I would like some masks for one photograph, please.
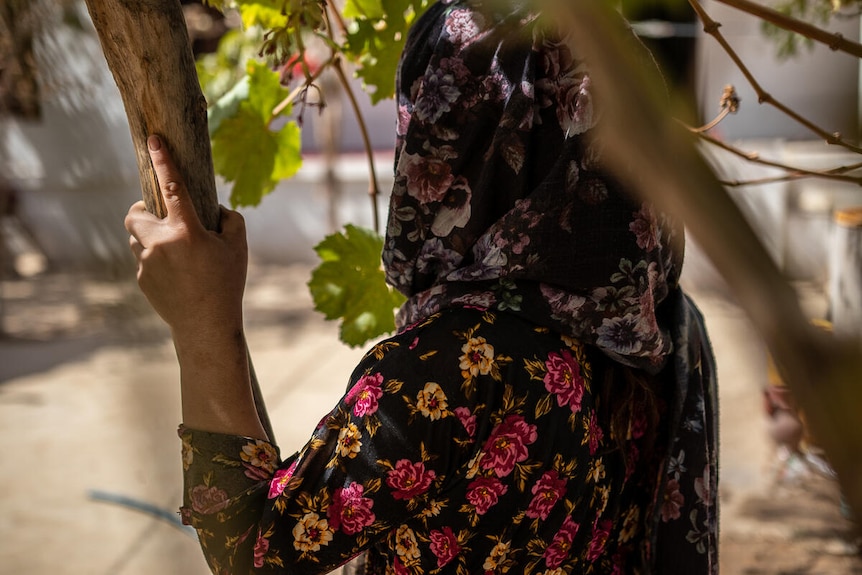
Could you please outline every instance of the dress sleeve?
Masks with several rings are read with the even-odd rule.
[[[277,448],[265,441],[180,428],[185,476],[183,519],[196,528],[207,562],[214,573],[328,573],[388,536],[394,528],[433,509],[439,498],[471,458],[472,437],[453,409],[465,403],[456,385],[450,388],[427,371],[422,358],[408,350],[408,340],[379,343],[357,367],[348,392],[318,426],[310,440],[298,454],[279,462]]]
[[[244,437],[195,430],[180,426],[179,433],[182,443],[182,461],[184,473],[183,505],[180,510],[183,523],[196,529],[203,552],[213,573],[233,573],[236,565],[251,565],[256,531],[272,478],[280,462],[277,447],[266,441]]]

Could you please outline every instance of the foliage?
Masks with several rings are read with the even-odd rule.
[[[831,19],[857,15],[862,7],[862,0],[781,0],[772,7],[781,13],[820,25],[828,24]],[[811,49],[814,43],[811,39],[781,28],[773,23],[762,21],[761,26],[762,32],[776,43],[778,57],[784,59],[797,55],[801,46]]]
[[[291,176],[300,168],[300,118],[290,118],[294,101],[305,103],[306,92],[326,68],[335,68],[342,80],[341,61],[352,63],[373,103],[393,96],[398,60],[410,25],[432,0],[347,0],[339,11],[332,0],[209,0],[210,4],[221,10],[238,9],[244,29],[231,31],[222,38],[218,52],[200,59],[197,67],[204,93],[211,105],[209,117],[215,172],[234,184],[230,201],[233,206],[254,206],[283,179]],[[317,308],[329,319],[341,319],[341,340],[355,347],[394,328],[393,310],[404,298],[386,286],[380,263],[382,241],[376,233],[348,225],[346,233],[329,236],[315,248],[322,261],[309,284]],[[290,93],[283,86],[298,84]]]
[[[280,180],[295,175],[301,164],[299,127],[294,123],[286,123],[276,130],[272,128],[274,107],[284,98],[286,91],[280,85],[277,74],[273,72],[264,64],[250,61],[247,68],[247,75],[209,111],[213,161],[218,171],[226,180],[234,182],[231,198],[232,205],[256,205],[263,195],[271,191]]]
[[[341,319],[340,335],[343,341],[354,348],[371,339],[392,331],[394,327],[394,310],[404,302],[404,296],[386,285],[380,259],[384,239],[372,231],[347,224],[344,233],[337,233],[326,237],[315,249],[322,262],[313,272],[308,285],[317,310],[325,314],[327,319]]]

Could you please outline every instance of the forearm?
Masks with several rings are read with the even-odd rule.
[[[269,440],[258,416],[251,387],[248,352],[240,321],[214,329],[201,328],[193,333],[173,332],[174,342],[181,371],[182,411],[184,426],[207,431]]]

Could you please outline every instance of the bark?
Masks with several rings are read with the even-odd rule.
[[[85,0],[100,40],[105,56],[123,100],[138,164],[143,198],[149,211],[161,217],[166,215],[156,176],[149,157],[146,140],[150,134],[161,135],[183,177],[203,225],[210,230],[218,230],[220,216],[207,123],[206,102],[199,85],[186,26],[179,0]],[[275,439],[253,368],[250,363],[252,389],[260,420],[270,440]]]
[[[85,0],[105,55],[124,102],[139,170],[143,197],[148,209],[163,218],[165,213],[156,177],[149,158],[146,142],[148,135],[157,134],[162,137],[179,168],[191,193],[201,221],[207,229],[214,230],[218,228],[219,212],[207,125],[206,102],[200,90],[182,10],[178,0]]]

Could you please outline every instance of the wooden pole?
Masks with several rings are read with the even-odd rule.
[[[182,9],[178,0],[85,0],[107,61],[123,100],[138,164],[143,198],[148,210],[162,218],[166,215],[156,176],[149,157],[146,140],[150,134],[159,134],[166,145],[183,177],[203,225],[210,230],[218,230],[220,216],[207,123],[206,102],[200,88]],[[273,441],[273,434],[254,372],[250,365],[253,392],[259,416],[269,439]]]
[[[106,58],[123,100],[136,155],[144,201],[150,211],[161,217],[165,215],[157,180],[149,158],[146,142],[148,135],[157,134],[162,137],[184,178],[203,224],[207,229],[216,230],[219,222],[219,212],[207,126],[206,103],[199,86],[182,10],[178,0],[85,0],[98,34]]]

